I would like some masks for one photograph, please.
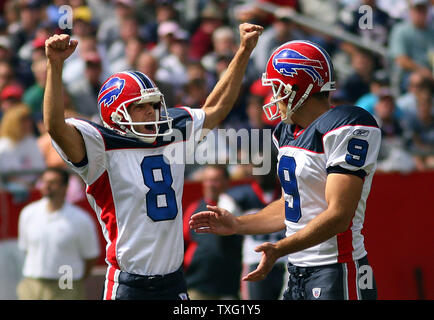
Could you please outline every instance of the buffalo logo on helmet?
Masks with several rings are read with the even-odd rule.
[[[99,94],[99,101],[100,107],[103,106],[107,107],[111,105],[119,96],[122,92],[125,85],[125,80],[117,77],[114,77],[107,81],[102,87]]]
[[[316,69],[323,69],[320,61],[310,59],[305,56],[294,50],[288,49],[283,49],[273,57],[273,66],[275,70],[283,75],[287,76],[294,77],[294,75],[298,75],[297,70],[300,70],[304,71],[312,78],[314,82],[317,81],[319,86],[323,85],[324,81],[320,74]]]

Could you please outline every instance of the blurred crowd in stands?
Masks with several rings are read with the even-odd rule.
[[[305,39],[317,42],[331,54],[334,63],[338,90],[331,95],[332,105],[355,104],[366,109],[376,117],[384,133],[383,145],[379,160],[379,170],[407,172],[434,169],[433,71],[434,63],[434,28],[432,3],[428,0],[298,1],[294,0],[232,1],[202,0],[7,0],[0,3],[0,173],[8,175],[3,177],[3,187],[18,192],[22,185],[28,186],[35,182],[35,176],[13,175],[28,170],[40,170],[47,166],[65,166],[52,148],[42,122],[42,106],[46,73],[44,42],[53,33],[67,33],[79,41],[78,49],[65,63],[63,77],[66,117],[75,116],[99,121],[96,100],[100,85],[112,73],[130,69],[139,70],[152,78],[163,93],[168,107],[187,105],[193,107],[201,107],[217,80],[226,69],[237,47],[239,22],[252,22],[263,25],[265,29],[253,54],[244,81],[241,95],[232,113],[220,126],[221,128],[272,129],[276,123],[270,122],[263,116],[261,106],[271,95],[261,86],[260,79],[270,53],[278,46],[293,39]],[[324,30],[334,28],[336,36],[295,22],[287,15],[288,11],[323,24]],[[342,30],[359,37],[360,42],[369,40],[372,47],[386,48],[384,53],[343,40],[339,35]]]
[[[201,107],[220,76],[224,73],[236,50],[238,43],[238,25],[244,21],[262,25],[265,29],[251,57],[240,96],[233,110],[219,128],[250,129],[272,129],[278,123],[267,121],[261,106],[270,100],[271,92],[261,86],[261,77],[271,52],[280,45],[290,40],[304,39],[316,42],[326,49],[332,57],[338,89],[331,94],[331,105],[357,105],[367,110],[375,116],[383,132],[383,139],[377,171],[406,173],[434,169],[434,106],[433,101],[434,79],[434,12],[431,0],[308,0],[228,0],[0,0],[0,189],[13,193],[16,199],[25,198],[29,188],[37,186],[39,174],[46,167],[66,167],[53,148],[42,121],[42,107],[46,73],[45,40],[55,33],[67,33],[79,41],[78,48],[65,64],[63,74],[65,117],[78,117],[100,122],[96,102],[99,89],[104,80],[115,72],[132,69],[140,71],[152,78],[163,93],[168,107],[182,106]],[[84,198],[83,184],[78,177],[71,176],[67,200],[74,203]],[[255,178],[271,201],[275,196],[275,164],[269,176]],[[233,180],[252,178],[252,165],[228,166],[229,178]],[[313,21],[323,26],[323,32],[290,18],[294,14],[303,21]],[[194,165],[186,171],[189,179],[199,180],[202,172]],[[355,36],[357,41],[343,41],[343,31]],[[221,154],[215,149],[215,158]],[[274,153],[269,160],[276,161]]]

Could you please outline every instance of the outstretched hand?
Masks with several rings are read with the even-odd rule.
[[[280,257],[278,251],[275,244],[267,242],[258,246],[255,250],[257,252],[262,252],[262,256],[261,260],[256,269],[248,274],[241,279],[244,281],[259,281],[264,280],[267,275],[272,269],[276,261]]]
[[[198,233],[212,233],[222,235],[231,235],[236,233],[236,217],[226,210],[215,206],[206,205],[210,211],[203,211],[192,215],[189,225],[191,229]]]
[[[59,35],[57,34],[52,36],[45,41],[45,52],[48,59],[51,63],[55,63],[62,64],[75,50],[78,44],[78,40],[70,40],[70,36],[66,34],[61,34]]]

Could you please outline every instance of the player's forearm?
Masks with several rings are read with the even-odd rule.
[[[243,78],[247,67],[252,50],[242,47],[240,47],[221,79],[220,79],[211,93],[208,97],[202,109],[206,112],[206,118],[204,124],[204,128],[212,129],[228,115],[236,101],[238,97],[242,83]]]
[[[64,111],[62,77],[62,63],[53,63],[47,62],[47,77],[46,86],[44,94],[43,114],[44,118],[44,124],[52,139],[60,146],[67,156],[69,160],[75,163],[79,163],[84,159],[86,152],[83,138],[79,132],[74,127],[69,125],[65,122]]]
[[[62,128],[66,125],[64,119],[64,109],[62,87],[62,69],[63,65],[59,63],[53,63],[48,60],[47,65],[47,75],[46,84],[44,92],[43,112],[44,124],[51,136],[60,134],[62,132]]]
[[[349,223],[345,215],[341,214],[330,209],[327,209],[308,223],[303,229],[288,237],[277,242],[276,247],[279,253],[279,257],[306,249],[315,246],[348,229]]]
[[[263,209],[258,212],[254,214],[250,214],[238,217],[237,220],[237,234],[265,234],[274,232],[279,231],[285,228],[284,205],[283,199],[280,199],[273,202]]]

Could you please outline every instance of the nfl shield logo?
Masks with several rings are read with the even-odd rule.
[[[321,293],[321,288],[313,288],[312,291],[313,297],[317,299],[318,299]]]

